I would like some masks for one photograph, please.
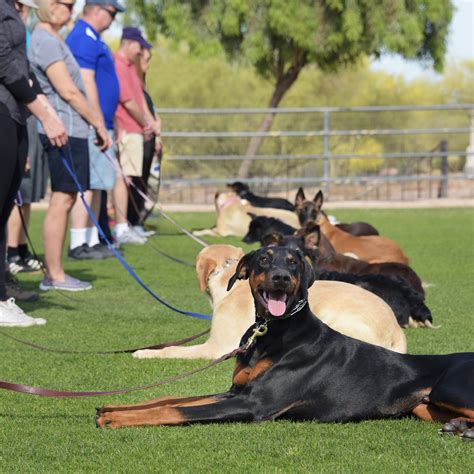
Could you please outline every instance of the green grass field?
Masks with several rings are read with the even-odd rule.
[[[54,399],[0,391],[0,472],[255,472],[469,472],[474,464],[474,443],[438,436],[438,425],[410,419],[343,424],[295,423],[281,421],[256,424],[232,424],[112,430],[98,430],[94,424],[95,407],[107,403],[134,403],[164,395],[191,395],[224,391],[230,384],[233,361],[228,361],[205,372],[171,385],[126,395],[76,399]],[[412,329],[407,332],[410,353],[444,353],[474,350],[474,313],[472,306],[474,283],[474,211],[470,209],[430,209],[424,210],[342,210],[333,213],[342,221],[366,220],[376,226],[382,234],[397,240],[410,258],[413,266],[425,282],[433,284],[427,291],[427,301],[439,330]],[[205,329],[209,323],[173,313],[158,304],[135,283],[117,261],[79,262],[65,260],[66,270],[76,277],[92,281],[92,291],[70,296],[54,293],[43,294],[39,303],[23,305],[29,315],[47,318],[48,325],[36,328],[6,329],[9,334],[51,347],[84,350],[99,350],[135,347],[183,337]],[[0,379],[61,390],[107,390],[147,384],[202,365],[205,361],[155,360],[137,360],[128,355],[81,355],[48,353],[25,347],[1,336]],[[193,269],[177,264],[159,255],[151,246],[192,262],[200,247],[161,218],[152,222],[160,234],[150,240],[152,245],[125,248],[125,257],[147,284],[162,297],[183,309],[210,313],[207,298],[199,290]],[[173,216],[187,228],[213,225],[214,215],[205,213],[180,213]],[[40,231],[43,214],[35,212],[31,230],[38,253],[42,252]],[[20,277],[27,288],[36,289],[40,279],[39,274]],[[239,239],[207,238],[210,243],[223,242],[240,245]]]

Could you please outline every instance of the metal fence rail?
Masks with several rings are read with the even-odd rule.
[[[474,158],[474,104],[448,104],[427,106],[323,107],[256,109],[158,109],[163,121],[163,133],[167,154],[163,172],[163,200],[170,202],[212,202],[215,190],[230,182],[238,180],[250,183],[259,194],[269,193],[290,196],[298,186],[321,187],[334,199],[371,198],[369,189],[373,189],[377,199],[418,199],[424,197],[436,197],[434,187],[438,181],[443,188],[442,197],[474,197],[473,175],[464,173],[459,163]],[[249,118],[243,125],[241,116],[262,116],[269,115],[287,117],[292,113],[296,117],[284,128],[267,132],[255,131]],[[277,139],[281,149],[276,153],[265,153],[248,157],[242,149],[249,139],[260,137],[270,146]],[[351,140],[370,139],[376,139],[383,152],[339,152],[337,147]],[[377,170],[363,175],[351,173],[349,164],[355,160],[381,160]],[[244,179],[238,179],[236,166],[247,158],[260,165],[252,175]],[[288,153],[284,148],[291,148],[290,143],[299,146],[303,145],[316,151],[308,153]],[[356,127],[361,120],[376,123],[379,127]],[[303,122],[309,118],[317,125],[313,129],[304,129]],[[451,157],[459,161],[449,172]],[[413,125],[400,119],[407,114]],[[387,121],[391,123],[391,117],[395,123],[392,128],[385,126]],[[389,114],[389,119],[381,120],[382,114]],[[337,125],[341,116],[342,127]],[[254,130],[241,130],[251,126]],[[216,122],[215,117],[223,117]]]

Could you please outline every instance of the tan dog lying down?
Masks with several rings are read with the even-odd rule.
[[[184,358],[188,359],[203,358],[217,358],[237,348],[244,333],[255,322],[255,308],[248,281],[238,280],[230,291],[226,290],[229,279],[235,272],[238,261],[244,256],[243,249],[228,245],[216,244],[203,249],[197,256],[196,269],[201,290],[206,290],[210,296],[213,307],[213,317],[209,339],[203,344],[191,346],[174,346],[158,350],[139,350],[132,355],[137,358]],[[357,286],[335,281],[316,281],[309,290],[309,304],[312,312],[332,328],[346,335],[402,353],[406,353],[406,338],[389,306],[379,297]]]
[[[261,215],[280,219],[287,224],[297,228],[301,227],[296,213],[290,211],[279,209],[254,207],[245,200],[241,200],[238,195],[233,192],[226,193],[216,193],[215,202],[217,216],[216,221],[216,225],[210,229],[194,230],[193,234],[197,236],[213,235],[214,236],[238,236],[242,237],[247,234],[251,218],[247,213],[252,213],[256,215]]]

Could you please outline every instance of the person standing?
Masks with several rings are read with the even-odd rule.
[[[145,103],[142,86],[135,69],[135,62],[140,55],[143,49],[150,49],[151,45],[144,39],[139,29],[134,27],[125,27],[123,31],[119,49],[115,56],[116,64],[116,69],[120,84],[120,98],[116,116],[118,128],[117,137],[120,164],[124,174],[128,177],[142,176],[144,138],[149,139],[153,133],[159,134],[159,124],[150,113]],[[117,223],[115,228],[116,238],[119,244],[131,243],[136,244],[143,244],[147,241],[145,237],[140,236],[130,228],[127,221],[128,199],[127,182],[121,177],[117,178],[114,190],[114,201]]]
[[[82,77],[90,106],[101,119],[109,134],[112,144],[105,152],[108,156],[95,144],[95,137],[92,131],[89,137],[90,171],[90,190],[85,193],[86,200],[92,209],[94,215],[98,221],[101,202],[101,191],[107,191],[113,189],[116,177],[114,164],[109,161],[115,159],[115,148],[113,144],[114,124],[114,119],[118,104],[120,90],[112,53],[102,39],[100,35],[112,24],[118,12],[124,12],[125,8],[115,0],[86,0],[83,12],[83,17],[79,20],[66,38],[66,42],[80,67]],[[90,219],[82,202],[78,200],[71,211],[70,249],[68,253],[69,257],[76,259],[101,259],[115,256],[110,249],[99,241],[98,230]]]
[[[52,193],[43,228],[43,236],[47,273],[40,285],[40,289],[44,291],[59,289],[67,291],[81,291],[90,289],[92,285],[88,282],[79,280],[65,273],[62,264],[62,256],[69,213],[77,197],[77,186],[63,162],[63,157],[75,173],[83,191],[89,189],[89,152],[88,147],[89,125],[95,129],[99,146],[106,150],[110,145],[110,138],[102,120],[90,106],[85,96],[86,92],[83,83],[79,67],[68,47],[58,32],[69,23],[74,5],[74,0],[53,1],[49,0],[37,0],[38,6],[37,15],[40,21],[35,28],[31,36],[31,43],[28,53],[33,68],[42,88],[66,125],[69,137],[68,146],[63,150],[49,144],[43,135],[40,135],[48,157]]]
[[[1,0],[0,5],[0,148],[2,152],[0,164],[0,326],[15,326],[24,327],[45,324],[47,320],[27,316],[15,303],[14,298],[7,298],[5,283],[6,237],[6,226],[22,177],[28,150],[28,142],[26,126],[27,109],[38,118],[49,141],[56,146],[64,146],[67,142],[67,133],[62,122],[47,101],[41,95],[41,89],[30,73],[26,52],[26,30],[12,0]]]
[[[140,177],[133,177],[132,181],[136,187],[129,187],[128,220],[132,226],[134,231],[143,237],[151,237],[156,232],[143,229],[142,215],[145,210],[145,201],[138,191],[138,189],[146,194],[153,159],[156,155],[161,163],[162,151],[162,144],[160,135],[161,121],[155,112],[155,107],[152,99],[146,89],[146,76],[149,69],[152,57],[151,48],[142,48],[142,52],[135,62],[136,70],[141,83],[146,105],[150,113],[158,125],[150,138],[144,142],[144,148],[142,174]]]

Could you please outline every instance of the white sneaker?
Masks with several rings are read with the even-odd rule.
[[[116,240],[120,245],[125,244],[131,244],[142,245],[146,243],[147,241],[146,237],[142,237],[140,236],[132,230],[128,229],[119,235],[116,236]]]
[[[143,226],[133,226],[133,231],[141,237],[145,237],[146,238],[156,235],[156,232],[152,230],[145,230]]]
[[[0,326],[13,327],[27,327],[37,325],[42,325],[46,324],[46,320],[42,318],[33,318],[25,314],[22,309],[15,304],[14,298],[11,298],[6,301],[0,303]]]

